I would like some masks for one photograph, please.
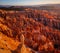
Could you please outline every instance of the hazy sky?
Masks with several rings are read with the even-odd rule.
[[[60,4],[60,0],[0,0],[0,5],[32,5],[45,4]]]

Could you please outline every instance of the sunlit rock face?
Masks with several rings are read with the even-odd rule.
[[[46,11],[40,10],[36,10],[28,8],[29,9],[26,9],[22,11],[13,11],[15,10],[12,11],[0,10],[0,49],[1,53],[4,53],[3,51],[5,51],[5,53],[40,53],[44,52],[42,53],[50,53],[48,52],[53,53],[59,53],[60,51],[60,21],[57,16],[59,16],[55,13],[54,13]],[[23,33],[23,37],[22,35]]]

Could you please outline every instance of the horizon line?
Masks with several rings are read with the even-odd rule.
[[[17,5],[19,4],[15,5],[14,4],[12,5],[12,4],[8,6],[28,6],[38,5],[42,5],[53,4],[60,4],[60,3],[48,3],[46,4],[36,4],[24,5]],[[0,4],[1,5],[2,5],[5,6],[3,5],[7,6],[4,4]]]

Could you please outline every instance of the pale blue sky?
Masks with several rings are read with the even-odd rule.
[[[0,0],[0,5],[33,5],[46,4],[60,4],[60,0]]]

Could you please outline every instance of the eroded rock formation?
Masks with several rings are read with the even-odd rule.
[[[37,53],[35,52],[39,53],[43,53],[41,52],[46,53],[44,52],[48,53],[46,52],[50,53],[49,52],[55,53],[59,53],[60,51],[60,22],[58,18],[57,19],[57,15],[53,14],[55,15],[53,15],[47,11],[39,10],[27,9],[29,10],[19,11],[10,11],[0,10],[0,37],[2,37],[0,41],[1,41],[1,46],[5,48],[6,50],[6,46],[11,52],[11,50],[15,53],[15,52],[18,53],[23,53],[23,50],[25,50],[25,53],[27,49],[27,53],[31,50],[31,52],[29,53],[33,52],[31,53]],[[23,33],[22,40],[21,42],[21,38],[20,38]],[[21,49],[22,52],[20,52]],[[26,40],[23,40],[24,39]],[[2,46],[3,45],[5,46]]]

